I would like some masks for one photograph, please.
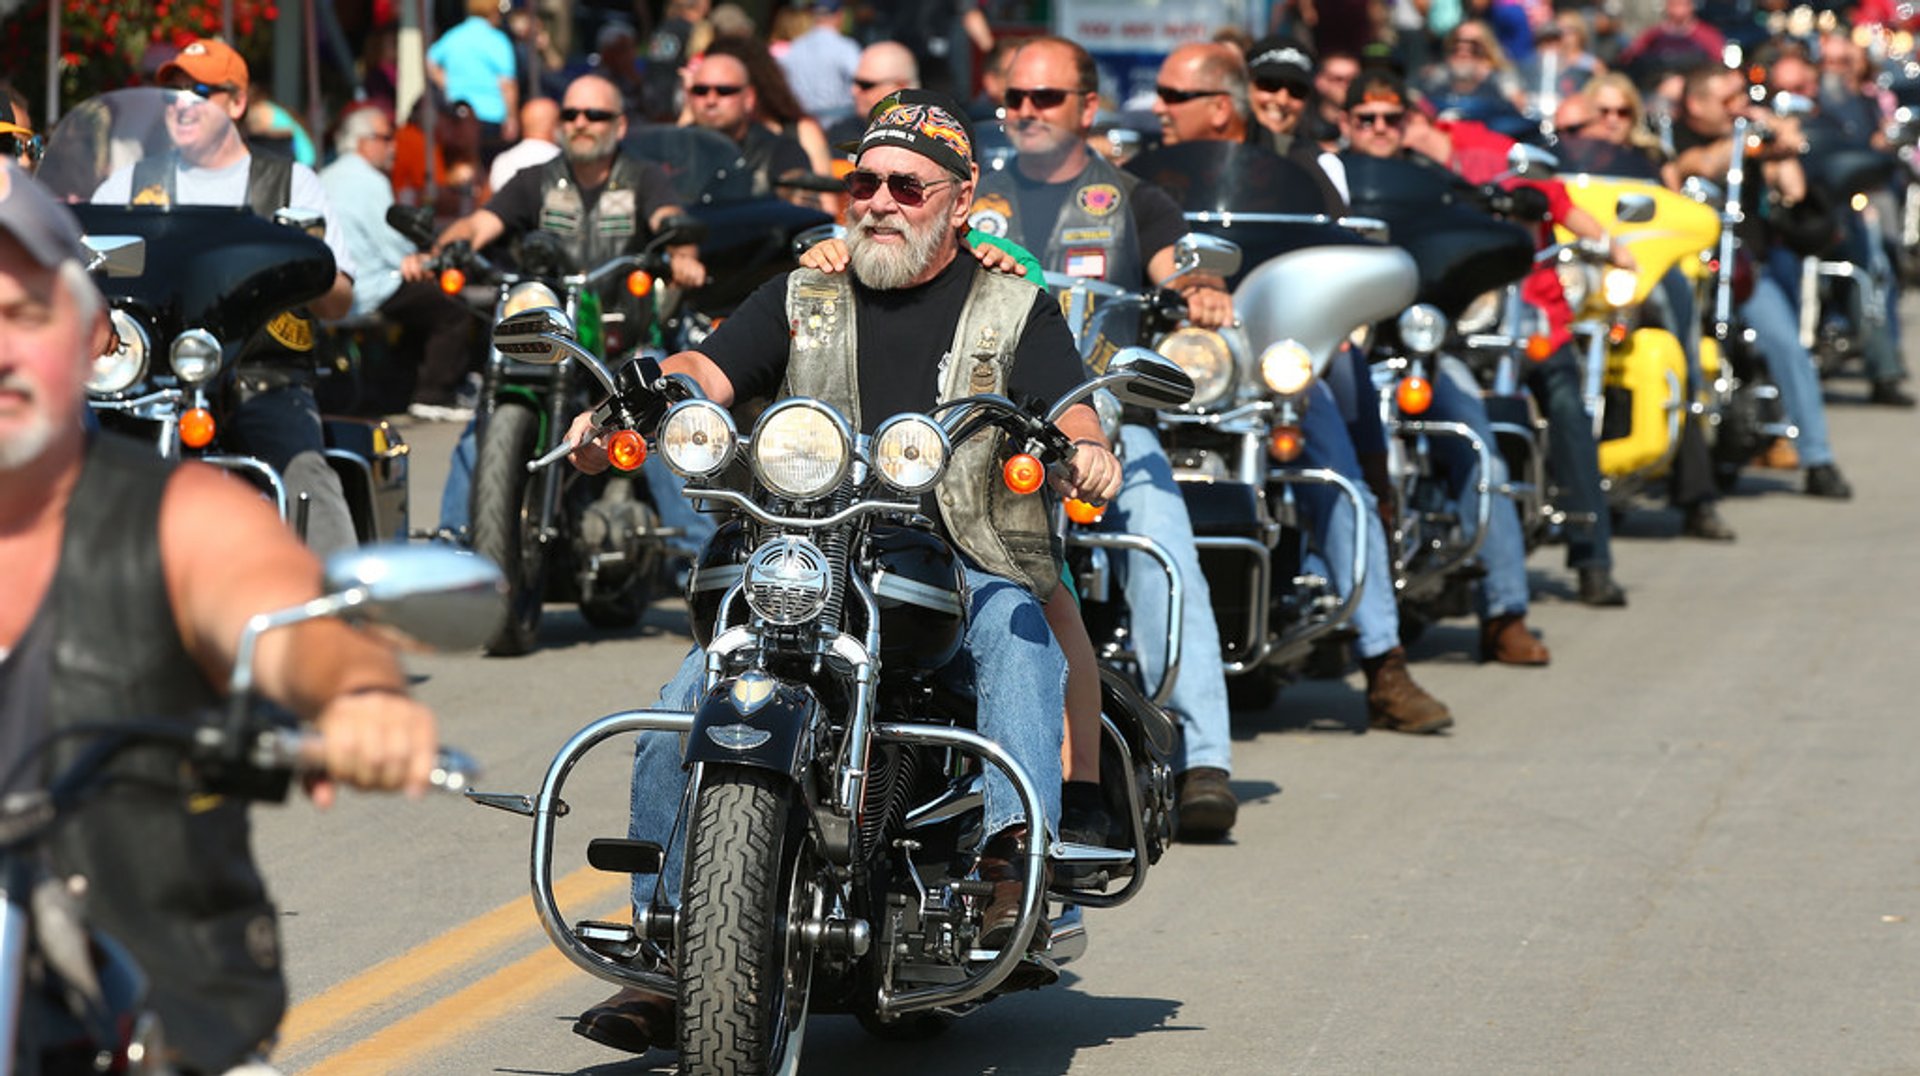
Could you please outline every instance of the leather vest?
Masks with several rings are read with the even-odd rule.
[[[636,238],[646,234],[650,225],[642,219],[639,186],[641,171],[639,163],[623,155],[616,156],[609,178],[592,209],[588,211],[569,163],[563,154],[539,166],[541,197],[538,228],[563,237],[577,271],[589,270],[629,251]]]
[[[289,364],[302,369],[311,365],[316,333],[315,321],[302,310],[288,310],[276,316],[242,354],[241,362]],[[290,206],[293,161],[268,154],[250,153],[245,206],[256,215],[271,220],[277,211]],[[177,152],[141,158],[133,165],[131,205],[140,206],[170,206],[176,203],[176,172],[180,163]]]
[[[1043,496],[1021,496],[1007,489],[1000,473],[1008,439],[1002,432],[981,433],[957,449],[934,494],[940,519],[957,546],[984,571],[1015,581],[1044,602],[1060,580],[1052,552],[1050,521]],[[785,307],[789,323],[810,328],[791,337],[789,362],[779,396],[806,396],[821,400],[845,414],[855,429],[861,429],[858,348],[853,311],[854,293],[849,276],[798,269],[789,275]],[[1006,393],[1018,343],[1033,306],[1036,288],[1020,278],[976,270],[941,366],[937,403],[980,393]]]
[[[1031,220],[1020,204],[1018,180],[1007,170],[983,171],[969,217],[971,227],[1036,250],[1033,238],[1050,226],[1044,249],[1038,251],[1043,268],[1052,272],[1099,279],[1136,291],[1145,285],[1145,262],[1132,211],[1132,195],[1139,178],[1120,170],[1099,155],[1089,152],[1086,167],[1072,183],[1074,188],[1063,204],[1057,220],[1050,222]]]
[[[93,923],[123,943],[152,980],[152,998],[172,1046],[190,1069],[219,1072],[233,1066],[273,1034],[285,1007],[276,916],[251,857],[246,804],[188,793],[182,788],[178,750],[136,749],[122,753],[109,769],[115,779],[81,806],[50,839],[52,859],[61,874],[87,877],[87,912]],[[150,719],[187,721],[219,700],[180,640],[161,564],[158,513],[172,465],[156,458],[150,445],[104,433],[93,435],[67,514],[59,563],[40,616],[51,616],[53,673],[47,726],[55,731],[86,722]],[[59,743],[49,759],[49,776],[63,772],[92,742],[77,737]]]

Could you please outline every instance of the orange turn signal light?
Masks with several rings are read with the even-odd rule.
[[[1616,347],[1625,343],[1629,335],[1629,331],[1625,323],[1617,322],[1609,326],[1607,337],[1610,345]]]
[[[1293,426],[1277,426],[1270,432],[1268,446],[1270,454],[1276,461],[1284,463],[1292,462],[1300,456],[1304,449],[1304,435],[1300,428]]]
[[[633,471],[643,464],[647,456],[647,449],[644,439],[637,432],[630,430],[620,430],[611,435],[608,442],[607,453],[610,463],[616,468],[622,471]]]
[[[189,448],[200,449],[212,443],[216,429],[216,424],[211,412],[204,408],[192,408],[182,413],[179,420],[179,434],[182,444]]]
[[[1008,489],[1018,494],[1027,495],[1038,491],[1045,480],[1045,469],[1035,457],[1025,452],[1013,456],[1007,460],[1003,468],[1003,479]]]
[[[644,297],[650,294],[654,285],[654,277],[649,273],[639,269],[629,273],[626,279],[626,288],[630,295],[637,297]]]
[[[1105,505],[1097,506],[1082,500],[1069,498],[1065,503],[1066,514],[1070,521],[1083,525],[1090,525],[1097,522],[1103,516],[1106,509]]]
[[[1425,413],[1431,405],[1433,396],[1433,387],[1427,379],[1415,375],[1401,380],[1397,386],[1396,399],[1399,408],[1404,414],[1419,415]]]
[[[1528,339],[1526,345],[1526,354],[1529,359],[1536,362],[1542,362],[1549,358],[1553,352],[1551,338],[1544,335],[1535,335]]]
[[[457,294],[465,288],[467,280],[466,275],[463,271],[457,268],[448,268],[442,270],[437,281],[444,294],[453,295]]]

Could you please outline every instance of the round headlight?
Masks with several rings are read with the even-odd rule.
[[[1305,389],[1313,379],[1313,361],[1311,353],[1299,342],[1287,338],[1270,345],[1261,353],[1260,366],[1262,377],[1269,389],[1282,396],[1293,395]]]
[[[1471,302],[1456,321],[1456,328],[1462,335],[1482,332],[1495,325],[1500,320],[1505,292],[1500,288],[1483,293]]]
[[[1562,262],[1555,268],[1568,305],[1577,311],[1583,307],[1596,286],[1597,271],[1584,262]]]
[[[657,438],[657,445],[670,469],[687,478],[707,478],[721,471],[733,459],[737,444],[737,431],[728,412],[710,400],[685,400],[670,409],[661,424]]]
[[[88,392],[95,395],[111,395],[125,390],[143,377],[147,369],[150,341],[147,333],[137,320],[122,310],[114,309],[109,316],[117,339],[114,347],[94,360],[93,371],[85,386]]]
[[[871,445],[873,465],[890,486],[907,493],[919,493],[933,487],[944,471],[951,447],[944,429],[930,418],[916,414],[902,414],[887,420],[877,429]]]
[[[1397,323],[1401,341],[1408,350],[1419,355],[1428,355],[1438,350],[1444,341],[1447,327],[1445,318],[1440,310],[1429,304],[1417,303],[1404,310]]]
[[[1623,307],[1632,304],[1638,289],[1638,277],[1633,271],[1622,267],[1614,267],[1607,270],[1603,276],[1602,295],[1607,305],[1614,308]]]
[[[176,337],[170,348],[170,361],[175,375],[188,385],[197,385],[211,378],[220,368],[224,354],[218,341],[209,331],[195,328],[186,330]]]
[[[558,295],[548,286],[539,282],[524,282],[512,286],[502,307],[501,317],[503,318],[531,309],[546,306],[564,310],[565,306]]]
[[[1155,349],[1189,375],[1195,387],[1189,406],[1197,409],[1211,406],[1227,396],[1233,387],[1234,367],[1231,351],[1224,338],[1218,332],[1186,326],[1165,337]]]
[[[793,399],[776,404],[764,414],[754,432],[749,450],[755,476],[772,491],[791,500],[807,500],[831,491],[844,476],[849,465],[851,435],[844,420],[820,404],[806,399]]]

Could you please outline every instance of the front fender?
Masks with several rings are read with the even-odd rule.
[[[806,761],[807,733],[821,704],[810,688],[803,684],[786,683],[754,670],[716,684],[697,708],[686,745],[686,764],[713,762],[761,768],[797,779]]]

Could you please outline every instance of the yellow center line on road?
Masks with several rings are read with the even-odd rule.
[[[341,1026],[376,1007],[417,993],[421,988],[441,981],[454,971],[516,941],[541,933],[530,895],[508,903],[456,927],[294,1007],[283,1021],[277,1051],[284,1055],[306,1041]],[[583,867],[554,882],[555,899],[562,909],[583,904],[598,908],[627,886],[629,878]],[[573,968],[557,951],[542,950],[565,968]]]

